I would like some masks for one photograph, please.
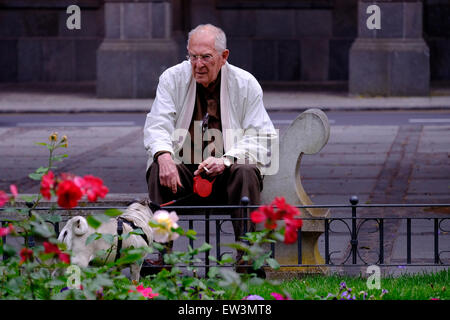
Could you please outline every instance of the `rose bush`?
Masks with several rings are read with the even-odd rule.
[[[15,206],[19,193],[15,185],[10,185],[11,196],[0,190],[0,207],[7,205],[3,211],[17,218],[8,220],[0,228],[0,254],[5,257],[0,264],[0,299],[236,299],[238,292],[246,291],[249,284],[265,285],[273,288],[275,298],[290,296],[277,284],[257,277],[255,271],[264,266],[279,268],[278,264],[264,248],[264,244],[282,240],[286,243],[296,242],[297,229],[301,227],[300,211],[286,203],[284,198],[276,198],[269,206],[262,206],[251,214],[252,221],[256,223],[264,222],[265,230],[246,234],[243,238],[243,242],[227,244],[230,247],[244,252],[243,260],[250,264],[249,273],[239,274],[233,270],[237,263],[226,253],[219,261],[210,255],[210,261],[216,262],[217,266],[210,267],[209,272],[203,277],[199,277],[198,264],[203,262],[197,256],[209,252],[211,246],[205,243],[197,248],[188,247],[185,252],[167,251],[167,242],[183,237],[196,240],[195,230],[183,230],[177,223],[178,219],[176,212],[156,211],[150,225],[154,229],[155,241],[151,249],[164,252],[164,262],[171,266],[156,274],[145,277],[140,284],[131,282],[120,270],[124,265],[140,260],[151,251],[133,248],[123,249],[119,260],[108,263],[101,261],[96,265],[85,268],[73,268],[70,264],[70,254],[65,245],[57,242],[57,236],[54,230],[47,222],[58,223],[62,218],[52,211],[44,219],[35,210],[42,199],[50,200],[55,197],[58,206],[65,209],[75,208],[84,197],[89,201],[93,202],[107,195],[108,189],[100,178],[90,175],[80,176],[70,173],[56,173],[55,163],[63,160],[67,155],[57,155],[56,150],[68,147],[68,140],[65,135],[59,141],[57,132],[49,136],[49,143],[37,143],[49,149],[49,163],[28,176],[32,179],[40,182],[40,192],[34,197],[21,196],[23,200],[32,204],[30,208],[19,208]],[[87,222],[96,230],[105,220],[122,213],[117,210],[108,210],[103,214],[89,216]],[[97,241],[101,239],[111,244],[110,252],[114,251],[115,235],[97,234],[86,241]],[[23,237],[25,246],[21,248],[15,248],[2,240],[6,236]],[[39,237],[43,240],[42,244],[33,245],[30,237]]]
[[[96,201],[98,197],[105,197],[108,192],[101,179],[90,175],[80,177],[70,173],[55,174],[55,163],[63,160],[67,155],[55,155],[57,149],[68,147],[67,137],[63,136],[58,142],[58,133],[54,133],[49,136],[49,143],[37,143],[49,149],[49,161],[47,166],[39,167],[35,172],[30,174],[30,178],[40,182],[40,192],[35,196],[22,196],[21,200],[32,205],[28,208],[15,207],[19,193],[15,185],[10,186],[11,196],[4,191],[0,190],[0,209],[12,219],[2,218],[4,222],[0,227],[0,256],[4,256],[0,263],[0,299],[147,299],[157,296],[147,288],[137,287],[138,294],[136,294],[136,286],[123,276],[120,272],[121,263],[131,262],[138,258],[135,252],[123,251],[122,262],[83,269],[77,275],[79,285],[71,285],[73,274],[65,273],[70,265],[70,253],[66,249],[64,244],[58,243],[55,231],[47,222],[58,223],[62,218],[52,212],[44,219],[35,210],[43,198],[49,200],[57,196],[57,203],[61,208],[68,209],[74,208],[84,196],[90,201]],[[24,247],[18,248],[3,240],[7,237],[23,237]],[[43,244],[35,243],[33,238],[43,239]]]

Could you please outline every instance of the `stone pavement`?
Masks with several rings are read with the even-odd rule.
[[[95,88],[92,83],[78,84],[53,84],[45,84],[0,84],[0,113],[51,112],[141,112],[148,112],[154,99],[96,99],[95,94]],[[309,108],[319,108],[324,111],[367,110],[414,110],[423,109],[427,110],[450,109],[450,88],[434,88],[429,97],[372,97],[350,96],[345,92],[333,90],[334,91],[276,90],[272,89],[264,90],[264,102],[267,110],[305,110]]]
[[[417,125],[387,126],[371,125],[349,126],[331,125],[330,141],[318,155],[305,156],[302,161],[302,181],[305,189],[315,204],[347,204],[350,195],[358,195],[361,204],[368,203],[450,203],[450,125]],[[0,190],[8,190],[9,183],[16,183],[21,193],[37,193],[39,187],[26,176],[36,168],[47,163],[48,151],[34,142],[45,142],[53,130],[69,138],[68,158],[58,165],[58,171],[68,171],[78,175],[93,174],[102,178],[111,191],[106,200],[108,204],[123,203],[136,197],[145,197],[147,192],[145,177],[146,156],[142,141],[142,128],[137,126],[122,127],[54,127],[50,128],[34,127],[0,127]],[[152,100],[114,100],[96,99],[88,90],[55,92],[16,90],[0,90],[0,112],[70,112],[91,111],[140,112],[144,118],[151,104]],[[438,95],[428,98],[352,98],[343,94],[284,92],[265,92],[265,101],[268,109],[303,111],[311,107],[319,107],[323,110],[400,109],[450,110],[450,95]],[[405,222],[401,220],[385,221],[385,263],[396,263],[406,261],[405,244]],[[429,263],[433,256],[432,220],[413,221],[413,263]],[[430,212],[423,208],[399,209],[361,209],[357,210],[359,216],[381,215],[385,217],[402,216],[429,216],[450,217],[448,208]],[[349,231],[344,223],[337,221],[332,226],[330,252],[338,251],[332,255],[333,262],[340,263],[348,254]],[[378,244],[376,225],[367,222],[362,230],[375,233],[361,232],[359,247],[361,255],[370,262],[374,262]],[[439,231],[440,251],[450,251],[450,220],[444,220]],[[331,217],[351,217],[350,209],[332,209]],[[409,269],[389,269],[390,273],[431,269],[414,267]],[[449,253],[442,252],[441,259],[449,265]],[[323,235],[320,241],[320,250],[323,254]],[[361,268],[353,273],[365,272]],[[287,126],[279,126],[281,132]],[[232,231],[230,224],[227,230]]]

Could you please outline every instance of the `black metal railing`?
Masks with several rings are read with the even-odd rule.
[[[366,217],[357,215],[361,209],[387,209],[400,208],[404,209],[421,208],[450,208],[450,204],[358,204],[357,196],[351,196],[349,205],[323,205],[295,206],[300,209],[321,208],[350,210],[351,216],[347,217],[315,217],[301,218],[304,220],[323,221],[323,246],[324,264],[302,264],[302,230],[298,229],[297,256],[297,264],[292,265],[282,264],[281,267],[321,267],[328,266],[351,267],[365,266],[372,264],[383,266],[450,266],[450,259],[441,258],[444,253],[450,253],[450,250],[440,250],[439,235],[449,233],[443,226],[444,221],[450,220],[450,216],[426,216],[422,217],[410,216],[401,217],[397,216],[374,216]],[[188,228],[198,231],[197,223],[203,223],[204,242],[211,243],[211,223],[214,227],[215,254],[218,260],[226,253],[222,249],[223,242],[222,237],[227,234],[232,234],[223,230],[223,226],[227,221],[240,220],[248,221],[251,210],[255,210],[258,206],[248,205],[248,200],[239,205],[231,206],[168,206],[163,208],[170,211],[182,209],[184,213],[179,221],[187,224]],[[429,220],[433,221],[433,263],[414,263],[412,257],[412,221]],[[400,263],[385,263],[385,223],[402,221],[406,220],[406,238],[405,259]],[[370,221],[375,222],[378,233],[378,259],[372,262],[366,261],[362,256],[358,245],[362,237],[362,227]],[[348,254],[342,258],[337,264],[332,258],[338,251],[331,251],[330,246],[333,231],[332,226],[338,222],[343,223],[348,233],[349,240],[347,244]],[[244,218],[216,217],[220,215],[229,215],[230,210],[237,209],[244,210]],[[105,210],[112,207],[93,206],[76,208],[72,210],[92,212]],[[206,252],[203,259],[204,263],[194,265],[205,268],[206,274],[211,266],[217,266],[211,263],[209,257],[210,253]],[[35,211],[64,210],[45,207],[36,207]],[[271,243],[270,248],[272,257],[276,257],[276,246]],[[52,223],[57,235],[60,229],[59,223]],[[1,224],[4,228],[8,222],[0,218]],[[189,239],[189,245],[194,249],[194,240]],[[123,210],[127,207],[115,207]],[[33,243],[32,239],[29,239],[29,245]],[[193,211],[192,215],[185,212]],[[7,240],[5,235],[3,242]]]

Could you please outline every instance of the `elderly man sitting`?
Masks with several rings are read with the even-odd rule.
[[[201,175],[213,182],[212,193],[206,197],[201,197],[195,194],[182,204],[189,205],[237,205],[245,195],[250,199],[250,204],[259,204],[263,183],[262,175],[271,161],[270,145],[277,139],[277,133],[264,107],[262,90],[256,79],[249,73],[227,62],[230,53],[226,46],[226,36],[220,28],[208,24],[198,26],[189,33],[187,49],[188,53],[187,60],[168,69],[160,76],[155,99],[151,109],[147,116],[144,131],[144,144],[149,156],[147,171],[148,190],[151,201],[160,204],[192,194],[194,177]],[[233,225],[236,241],[244,233],[244,220],[234,220]],[[242,218],[242,210],[234,210],[231,214],[232,218]],[[249,224],[247,231],[255,230],[254,224]],[[238,260],[242,253],[238,252]]]

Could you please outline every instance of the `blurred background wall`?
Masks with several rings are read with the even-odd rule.
[[[186,58],[186,35],[190,29],[201,23],[213,23],[223,28],[228,38],[228,46],[231,51],[230,63],[248,70],[265,86],[285,87],[336,88],[346,89],[349,78],[349,52],[353,42],[358,35],[358,0],[291,0],[285,1],[263,0],[175,0],[169,1],[67,0],[0,0],[0,82],[11,83],[91,82],[95,84],[97,80],[97,51],[105,38],[114,38],[114,30],[132,30],[114,17],[109,8],[125,3],[130,8],[140,3],[152,3],[152,7],[146,14],[140,9],[125,11],[134,27],[153,20],[152,35],[145,31],[129,33],[127,40],[138,41],[142,38],[153,42],[157,37],[158,18],[171,30],[161,30],[176,44],[175,55],[177,62]],[[430,80],[432,84],[450,84],[450,0],[423,0],[423,37],[429,48],[430,62]],[[76,3],[81,9],[81,30],[70,30],[66,28],[67,13],[65,8]]]

